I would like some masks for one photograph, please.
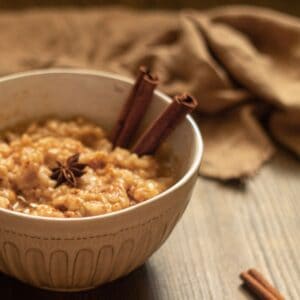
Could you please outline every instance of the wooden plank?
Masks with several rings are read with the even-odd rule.
[[[219,183],[201,178],[198,181],[192,201],[184,216],[167,242],[144,266],[127,277],[90,292],[71,294],[52,293],[39,290],[26,286],[4,276],[0,276],[0,283],[1,299],[18,299],[25,297],[44,299],[146,299],[168,299],[176,300],[189,299],[251,299],[244,291],[239,288],[240,282],[238,275],[243,270],[253,267],[258,269],[277,286],[287,299],[300,299],[300,262],[299,258],[300,248],[300,164],[292,158],[281,154],[244,187],[238,189]]]

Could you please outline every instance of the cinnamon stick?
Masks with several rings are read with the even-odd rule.
[[[148,128],[144,133],[138,140],[134,146],[132,150],[139,155],[153,154],[159,146],[175,128],[185,116],[196,108],[198,104],[196,99],[186,93],[181,95],[174,97],[174,101],[168,106]]]
[[[255,294],[259,299],[266,300],[284,300],[284,298],[277,289],[274,288],[259,272],[254,269],[251,269],[246,272],[241,273],[240,276],[246,286],[249,290],[251,292]]]
[[[261,273],[254,269],[250,269],[248,272],[250,275],[258,281],[267,289],[276,297],[276,299],[280,300],[284,300],[284,298],[279,291],[268,282]]]
[[[143,118],[150,103],[151,102],[154,90],[158,83],[158,78],[150,73],[149,69],[144,66],[140,66],[139,73],[135,83],[124,105],[112,134],[112,142],[114,146],[124,147],[128,147],[140,123]]]

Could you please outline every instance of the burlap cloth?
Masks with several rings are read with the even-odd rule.
[[[196,116],[204,138],[205,146],[204,158],[200,173],[207,176],[225,180],[253,175],[273,154],[275,149],[274,140],[278,142],[300,156],[300,23],[299,19],[270,10],[251,7],[227,7],[203,12],[196,11],[170,12],[140,12],[117,8],[78,10],[65,10],[10,12],[0,12],[0,74],[4,75],[9,73],[31,69],[55,67],[81,67],[107,70],[133,76],[140,64],[145,63],[153,67],[160,76],[162,82],[161,89],[170,95],[185,91],[192,93],[200,100],[199,110]]]

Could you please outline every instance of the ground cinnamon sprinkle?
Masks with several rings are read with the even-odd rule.
[[[0,207],[33,215],[56,217],[82,217],[102,214],[126,208],[144,201],[160,193],[169,187],[173,182],[172,170],[167,160],[161,160],[153,156],[140,157],[126,149],[118,147],[114,148],[103,129],[95,124],[81,119],[62,121],[53,119],[42,123],[33,122],[23,131],[7,131],[3,133],[0,142]],[[58,177],[67,168],[66,178]],[[58,170],[58,165],[63,166],[63,170]],[[70,176],[69,170],[73,173],[74,177]]]

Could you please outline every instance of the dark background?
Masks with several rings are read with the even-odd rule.
[[[124,5],[137,8],[164,9],[196,8],[201,9],[213,7],[221,5],[236,4],[246,4],[270,7],[295,15],[300,16],[300,0],[246,0],[242,1],[238,0],[0,0],[0,9],[17,9],[28,8],[33,6],[38,7],[61,6],[79,6],[102,5]]]

